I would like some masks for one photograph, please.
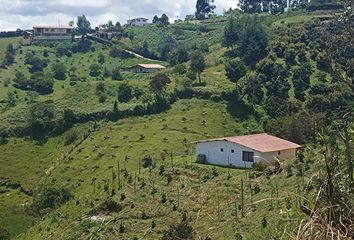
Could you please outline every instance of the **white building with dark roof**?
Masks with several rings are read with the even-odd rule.
[[[205,140],[195,142],[196,146],[196,156],[197,162],[216,165],[245,168],[249,168],[255,163],[270,164],[274,163],[274,159],[283,160],[294,158],[296,154],[296,149],[300,148],[301,146],[297,144],[277,137],[262,133],[262,134],[228,137]]]

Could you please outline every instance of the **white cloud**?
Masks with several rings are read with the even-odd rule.
[[[154,15],[161,15],[166,12],[170,19],[183,18],[188,14],[193,14],[195,11],[195,6],[196,0],[105,0],[16,0],[0,0],[0,31],[14,30],[18,28],[26,29],[30,29],[33,24],[57,24],[59,20],[63,24],[72,20],[79,15],[85,14],[94,26],[111,20],[115,22],[120,21],[123,25],[128,18],[138,17],[145,17],[151,20]],[[237,0],[215,0],[216,12],[220,14],[225,9],[237,7]]]

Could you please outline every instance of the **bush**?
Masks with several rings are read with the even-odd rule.
[[[128,83],[124,83],[120,85],[118,89],[118,98],[119,102],[129,102],[133,97],[132,92],[132,88]]]
[[[111,47],[109,53],[109,54],[111,57],[125,59],[132,58],[132,55],[128,52],[125,51],[125,50],[115,47]]]
[[[183,239],[185,240],[194,239],[195,235],[195,232],[193,228],[190,224],[190,222],[188,219],[184,219],[179,223],[172,225],[166,231],[165,230],[161,239],[164,240],[170,240]]]
[[[259,163],[253,163],[252,165],[252,169],[256,171],[260,171],[260,172],[264,171],[267,167],[265,164]]]
[[[10,235],[8,231],[4,228],[0,226],[0,240],[8,240],[10,239]]]
[[[121,73],[120,72],[119,68],[114,68],[112,71],[112,80],[123,80],[123,77]]]
[[[90,212],[91,215],[102,214],[107,214],[115,212],[120,212],[123,208],[120,204],[115,201],[111,199],[107,200],[105,200],[105,201],[95,208]]]
[[[142,160],[142,165],[145,169],[146,168],[153,166],[154,162],[152,158],[149,156],[145,156]]]
[[[76,141],[77,140],[79,136],[79,132],[75,129],[71,129],[66,133],[64,141],[64,145],[69,145]]]
[[[174,72],[180,75],[182,75],[186,73],[187,71],[186,67],[185,66],[181,64],[177,64],[174,69]]]
[[[98,77],[101,73],[100,70],[100,68],[101,70],[100,65],[96,64],[93,64],[89,67],[90,73],[89,72],[90,76],[94,77]]]
[[[59,206],[65,203],[71,199],[73,197],[69,189],[63,188],[46,187],[48,186],[39,189],[39,190],[34,197],[33,201],[32,208],[36,213],[40,213],[40,211],[49,208],[54,208]]]

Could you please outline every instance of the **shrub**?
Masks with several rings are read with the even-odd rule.
[[[8,231],[4,228],[3,229],[0,225],[0,240],[8,240],[10,239],[10,235]]]
[[[256,171],[261,171],[261,172],[265,170],[267,166],[265,164],[259,163],[253,163],[252,165],[252,169]]]
[[[71,129],[66,133],[64,141],[64,145],[69,145],[76,141],[77,140],[79,136],[79,132],[75,129]]]
[[[107,199],[109,200],[106,200],[98,206],[91,211],[90,214],[94,215],[102,213],[104,214],[108,214],[114,212],[118,212],[122,210],[123,208],[120,204],[115,201],[111,199]]]
[[[149,156],[145,156],[142,160],[142,165],[145,169],[146,168],[153,166],[154,162],[152,158]]]
[[[123,80],[123,77],[121,73],[120,72],[119,68],[114,68],[112,71],[112,80]]]
[[[93,64],[89,67],[90,73],[89,72],[90,76],[94,77],[98,77],[101,73],[100,70],[100,65],[96,64]]]
[[[59,188],[49,187],[45,186],[47,187],[41,187],[37,193],[35,195],[33,201],[32,208],[36,213],[40,213],[40,211],[49,208],[54,208],[59,206],[65,203],[71,199],[73,197],[69,189],[65,188]]]
[[[121,102],[129,102],[133,97],[132,91],[132,87],[126,83],[125,82],[121,84],[118,89],[118,100]]]
[[[184,219],[186,220],[183,220],[179,223],[172,225],[166,231],[165,230],[161,239],[164,240],[170,240],[183,239],[185,240],[194,239],[195,235],[195,232],[188,219]]]
[[[186,67],[185,66],[181,64],[177,64],[174,69],[174,72],[180,75],[182,75],[186,73],[187,71]]]
[[[110,50],[109,54],[111,57],[125,59],[131,58],[133,56],[130,53],[125,51],[125,50],[115,47],[111,47]]]

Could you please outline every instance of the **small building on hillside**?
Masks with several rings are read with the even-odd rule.
[[[149,73],[156,72],[167,68],[159,64],[138,64],[133,66],[127,69],[130,71],[136,73]]]
[[[300,145],[277,137],[263,133],[261,134],[247,135],[204,140],[195,142],[196,146],[196,158],[198,163],[203,163],[223,166],[227,166],[245,168],[250,168],[255,163],[260,163],[269,165],[274,163],[275,159],[282,160],[290,159],[295,157],[297,149],[301,147]]]
[[[34,25],[33,28],[33,40],[54,40],[71,39],[73,34],[74,28],[73,26],[53,25]]]
[[[127,20],[127,25],[132,26],[143,26],[148,24],[148,19],[144,18],[143,18],[139,17],[141,18],[136,18]]]

